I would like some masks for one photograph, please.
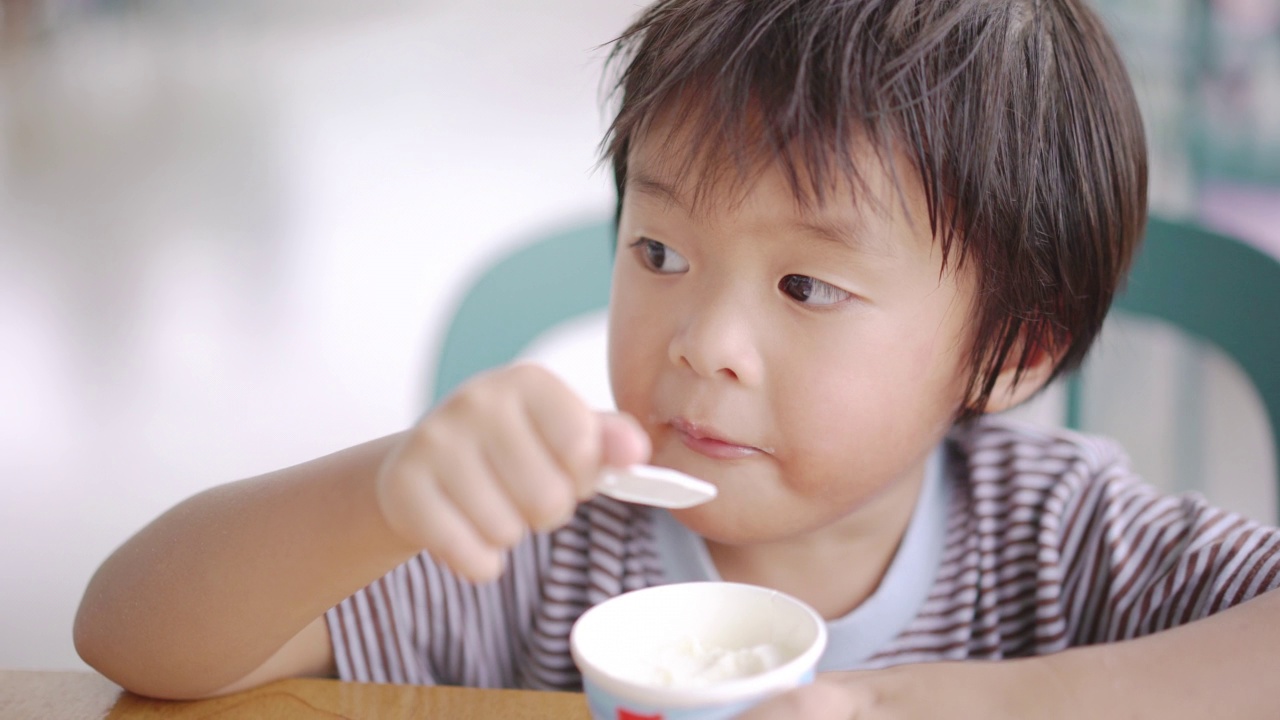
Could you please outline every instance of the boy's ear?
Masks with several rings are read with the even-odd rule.
[[[997,413],[1014,407],[1029,399],[1049,382],[1057,365],[1056,355],[1038,344],[1032,350],[1028,366],[1018,373],[1018,361],[1022,351],[1021,344],[1026,341],[1025,335],[1021,342],[1012,349],[995,383],[983,409],[984,413]]]

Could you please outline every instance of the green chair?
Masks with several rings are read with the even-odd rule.
[[[1236,240],[1188,224],[1152,219],[1126,288],[1114,305],[1121,312],[1157,318],[1221,348],[1241,366],[1264,401],[1275,449],[1280,455],[1280,261]],[[435,373],[431,401],[433,406],[473,373],[512,361],[535,338],[563,321],[604,308],[608,303],[614,233],[611,221],[586,224],[536,241],[497,262],[481,275],[460,303],[445,334]],[[1070,379],[1067,392],[1067,425],[1079,428],[1082,392],[1079,378]]]
[[[584,225],[542,238],[497,261],[473,284],[457,308],[442,343],[432,389],[432,407],[473,374],[512,361],[533,339],[561,322],[608,306],[615,233],[612,221]]]
[[[1117,313],[1157,319],[1218,348],[1237,363],[1259,394],[1269,421],[1272,445],[1280,457],[1280,261],[1232,237],[1216,234],[1193,224],[1150,218],[1141,252],[1135,260],[1127,285],[1112,306]],[[1083,384],[1088,382],[1087,365],[1083,376],[1074,376],[1067,381],[1066,425],[1081,427]]]

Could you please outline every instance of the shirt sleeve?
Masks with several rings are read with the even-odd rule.
[[[509,553],[507,572],[496,582],[476,585],[462,580],[423,553],[402,564],[325,613],[340,679],[352,681],[429,685],[441,684],[486,687],[513,687],[518,640],[526,634],[519,620],[533,611],[527,588],[536,581],[543,538],[532,538]]]
[[[1041,552],[1061,554],[1062,598],[1072,646],[1136,638],[1203,618],[1280,586],[1280,530],[1212,506],[1197,494],[1166,496],[1129,471],[1126,460],[1118,452],[1090,476],[1077,475],[1078,482],[1062,483],[1049,494],[1046,517],[1059,519],[1042,527]]]

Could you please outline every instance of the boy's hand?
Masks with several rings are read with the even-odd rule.
[[[824,673],[813,683],[772,698],[740,716],[739,720],[780,720],[792,718],[831,720],[1002,720],[1049,720],[1074,716],[1072,694],[1068,692],[1068,681],[1047,661],[1047,656],[1022,660],[945,662],[905,665],[885,670]]]
[[[468,382],[403,436],[384,461],[377,477],[378,504],[391,529],[408,543],[431,554],[461,576],[473,581],[493,580],[501,573],[505,551],[520,542],[527,531],[551,531],[569,521],[578,503],[594,495],[598,473],[604,466],[619,466],[646,461],[650,452],[649,438],[630,416],[595,412],[553,374],[535,365],[518,364],[484,374]]]

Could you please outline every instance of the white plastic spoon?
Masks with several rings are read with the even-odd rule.
[[[602,473],[597,485],[597,491],[617,500],[673,509],[692,507],[709,501],[717,495],[717,487],[709,483],[672,469],[639,464],[621,468],[608,468]]]

